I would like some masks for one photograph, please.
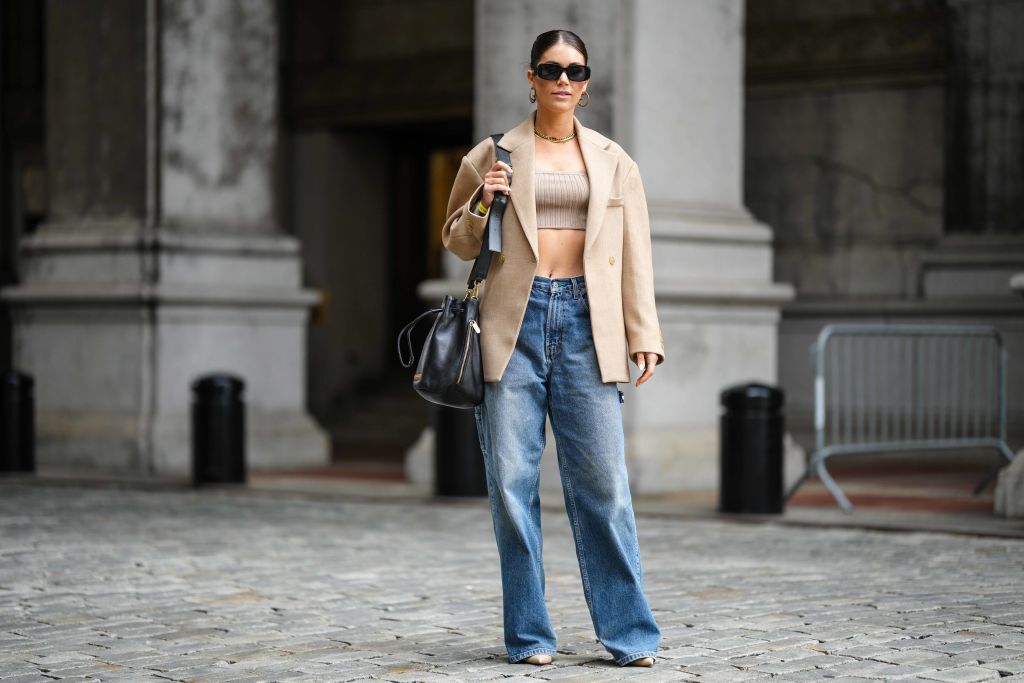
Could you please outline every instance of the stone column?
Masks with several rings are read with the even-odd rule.
[[[2,291],[15,310],[15,364],[36,378],[39,471],[84,470],[140,476],[187,477],[190,473],[190,383],[198,376],[215,370],[236,373],[246,381],[248,461],[254,467],[325,463],[329,457],[326,436],[305,413],[305,325],[315,294],[302,288],[299,243],[280,229],[276,207],[277,103],[277,21],[272,0],[194,3],[183,0],[99,0],[88,4],[52,1],[47,4],[47,162],[50,195],[47,223],[20,244],[27,267],[19,286]]]
[[[642,494],[718,486],[718,394],[723,387],[743,380],[777,381],[777,331],[780,305],[795,295],[792,286],[772,282],[772,231],[752,218],[743,204],[742,161],[744,49],[742,0],[680,2],[676,0],[562,1],[527,7],[495,0],[476,0],[476,138],[513,126],[530,111],[524,74],[533,38],[543,31],[558,27],[574,30],[586,41],[593,70],[591,107],[577,111],[581,121],[618,141],[640,166],[650,209],[657,300],[668,357],[652,381],[639,388],[624,387],[628,461],[633,488]],[[467,265],[448,260],[453,292],[465,277]],[[542,473],[542,486],[558,487],[557,470]],[[786,474],[796,476],[803,461],[796,452]]]
[[[639,492],[718,487],[718,396],[723,387],[746,380],[777,382],[777,333],[781,304],[795,296],[792,286],[772,282],[772,231],[752,218],[743,203],[743,155],[744,1],[678,2],[671,0],[634,0],[625,3],[618,59],[614,136],[640,165],[650,210],[657,298],[667,357],[653,381],[627,393],[628,454],[633,482]],[[786,475],[796,476],[803,459],[794,451]]]

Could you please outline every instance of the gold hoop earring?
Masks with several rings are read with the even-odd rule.
[[[537,99],[537,95],[535,89],[531,87],[530,91],[529,100],[531,103],[535,103]]]
[[[588,91],[584,91],[583,96],[581,96],[580,100],[577,104],[578,107],[583,108],[587,107],[590,102],[590,96]],[[583,97],[587,98],[586,99],[586,103],[583,102]]]

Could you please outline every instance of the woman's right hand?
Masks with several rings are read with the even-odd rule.
[[[512,172],[511,167],[501,161],[497,161],[487,173],[483,177],[484,184],[482,194],[482,200],[484,205],[489,208],[493,201],[494,196],[496,192],[502,192],[507,195],[509,194],[509,178]]]

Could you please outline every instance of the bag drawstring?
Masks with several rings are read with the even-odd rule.
[[[397,343],[400,362],[404,368],[410,368],[415,361],[415,357],[411,342],[411,334],[414,327],[425,317],[432,314],[437,314],[444,310],[443,307],[438,307],[427,310],[418,316],[401,330],[398,336]],[[409,352],[409,362],[405,361],[403,354],[401,342],[403,335],[406,337],[406,342]]]

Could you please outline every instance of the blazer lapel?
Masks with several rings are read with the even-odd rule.
[[[617,162],[617,157],[589,134],[590,130],[580,126],[577,119],[577,134],[580,138],[580,147],[587,170],[590,184],[584,252],[584,258],[588,255],[602,226],[610,195],[612,182]]]
[[[510,194],[511,202],[534,255],[535,260],[539,260],[537,237],[536,205],[534,184],[535,162],[535,146],[533,142],[533,114],[504,135],[500,145],[509,150],[513,169]]]
[[[529,117],[505,134],[500,145],[509,150],[513,169],[510,196],[513,207],[533,252],[535,259],[539,261],[537,234],[536,202],[534,184],[535,164],[534,111]],[[616,155],[606,149],[606,144],[600,136],[591,136],[590,132],[574,115],[574,125],[590,183],[584,256],[588,253],[602,224],[611,190],[611,185],[617,161]]]

